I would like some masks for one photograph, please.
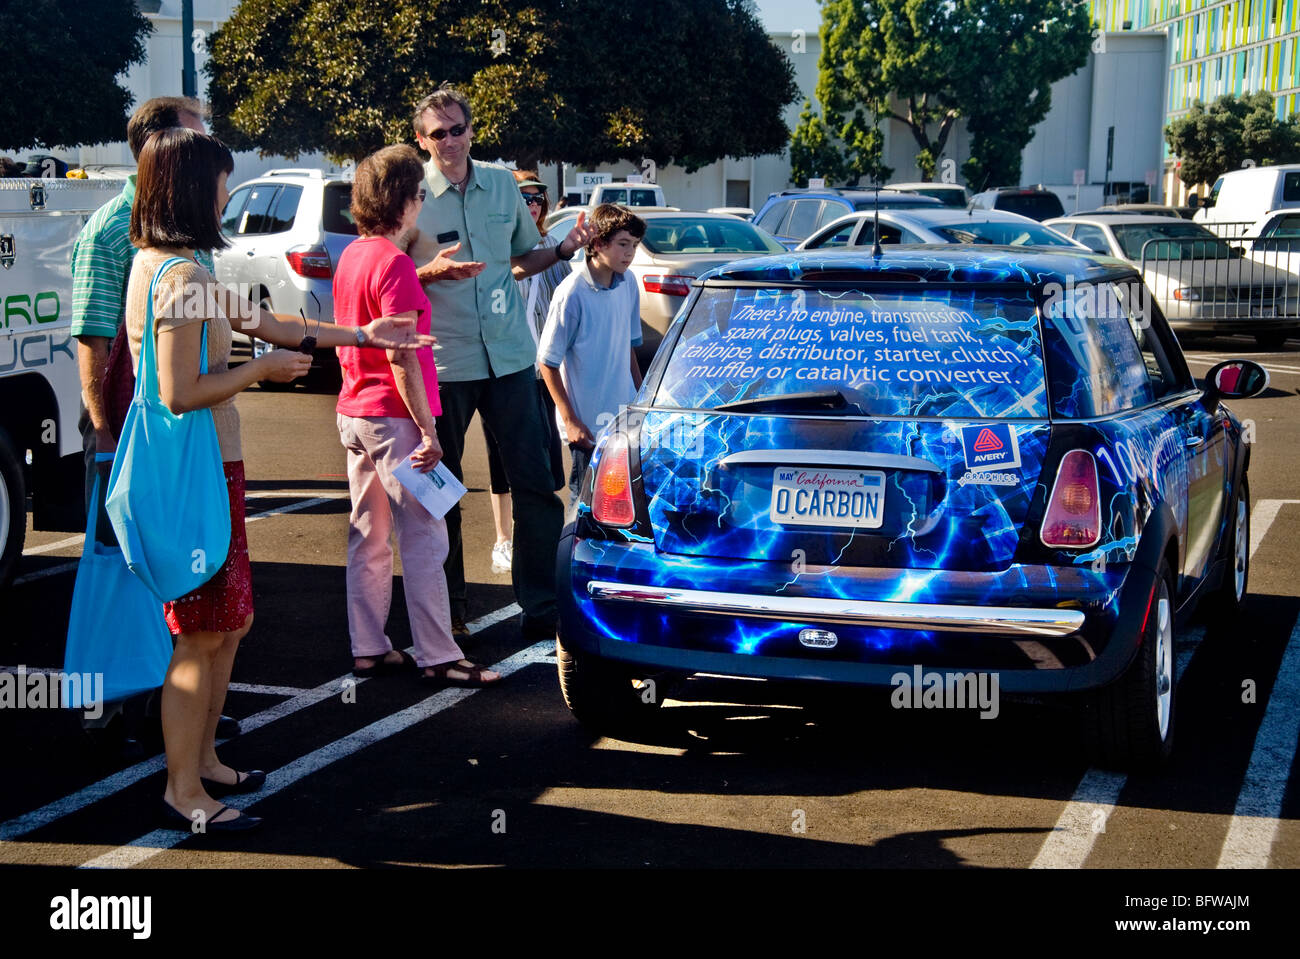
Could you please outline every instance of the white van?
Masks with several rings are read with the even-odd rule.
[[[1216,180],[1208,197],[1194,216],[1194,221],[1211,224],[1218,223],[1252,224],[1264,217],[1269,211],[1300,206],[1300,164],[1245,168],[1227,172]]]
[[[121,192],[120,179],[15,179],[0,179],[0,588],[12,580],[25,540],[27,496],[31,496],[35,530],[84,531],[84,466],[78,422],[81,392],[75,341],[69,333],[72,316],[71,248],[91,213]]]
[[[656,184],[628,182],[612,182],[597,185],[592,188],[589,204],[593,208],[603,203],[613,203],[632,208],[645,207],[661,207],[666,205],[662,188]]]

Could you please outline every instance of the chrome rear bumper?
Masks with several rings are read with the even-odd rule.
[[[591,581],[586,588],[592,599],[603,602],[640,602],[676,609],[686,613],[755,618],[813,624],[825,623],[927,631],[1030,636],[1068,636],[1083,627],[1085,616],[1080,610],[954,605],[798,597],[785,597],[644,586]]]

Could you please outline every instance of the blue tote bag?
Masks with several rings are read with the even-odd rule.
[[[167,602],[188,594],[213,577],[225,561],[231,538],[229,496],[211,410],[206,408],[176,415],[159,399],[154,321],[154,294],[159,278],[174,265],[188,261],[178,257],[163,262],[151,281],[134,398],[127,413],[109,481],[106,508],[130,570],[160,599]],[[201,333],[200,373],[208,373],[206,323]]]
[[[102,675],[102,690],[81,683],[81,694],[63,705],[78,708],[91,708],[93,697],[107,703],[162,686],[174,648],[160,601],[129,569],[120,548],[97,543],[96,534],[99,510],[100,478],[95,477],[84,549],[77,569],[67,635],[64,664],[65,673]]]

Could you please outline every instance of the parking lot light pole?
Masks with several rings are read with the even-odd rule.
[[[193,0],[182,0],[182,94],[187,97],[197,97],[197,88],[194,51],[193,44],[194,23]]]

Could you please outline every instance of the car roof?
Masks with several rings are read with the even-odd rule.
[[[1071,223],[1090,222],[1095,224],[1114,225],[1153,224],[1168,226],[1172,224],[1193,222],[1182,219],[1161,215],[1114,213],[1095,213],[1093,214],[1078,214],[1061,217],[1052,218],[1044,222],[1049,226],[1053,223],[1067,221]]]
[[[885,188],[903,191],[908,191],[919,188],[932,188],[957,191],[967,191],[966,187],[960,184],[945,183],[939,182],[910,182],[906,183],[893,183],[887,184]]]
[[[343,173],[329,173],[316,169],[275,169],[243,181],[233,187],[232,191],[251,184],[269,183],[301,182],[306,181],[324,183],[352,182]]]
[[[769,195],[769,202],[782,197],[839,198],[852,202],[863,200],[872,200],[877,196],[915,201],[922,206],[933,204],[942,206],[942,202],[932,197],[926,197],[906,191],[883,188],[855,188],[791,188]]]
[[[1038,285],[1046,282],[1089,281],[1121,273],[1134,273],[1132,265],[1118,259],[1065,248],[1050,252],[1042,248],[991,246],[969,247],[957,244],[931,244],[905,247],[890,247],[879,258],[858,250],[834,251],[812,250],[749,258],[720,267],[709,274],[706,282],[749,282],[784,284],[902,280],[906,283],[1007,283]]]
[[[985,209],[964,209],[940,205],[936,207],[904,208],[882,208],[881,216],[897,221],[907,221],[926,228],[950,226],[965,222],[1001,222],[1040,225],[1039,221],[1008,211]],[[856,211],[837,218],[815,233],[820,234],[833,225],[874,218],[874,211],[869,209]]]

